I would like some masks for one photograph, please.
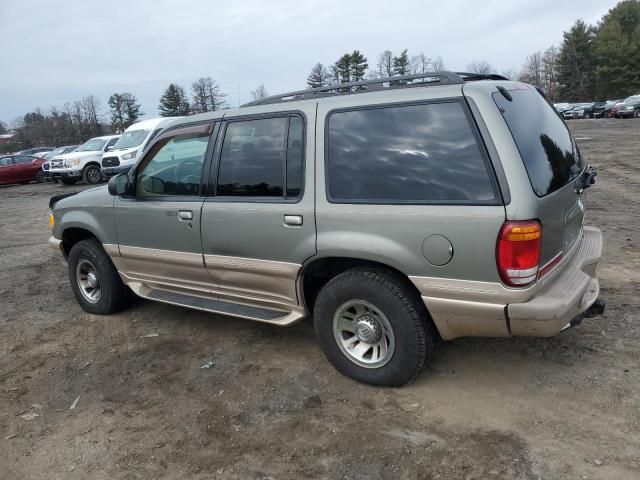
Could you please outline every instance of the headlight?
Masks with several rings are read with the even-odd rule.
[[[133,159],[135,158],[137,154],[137,150],[136,150],[121,156],[122,160],[128,160]]]
[[[578,116],[579,115],[583,115],[584,114],[584,110],[581,110],[577,111]]]

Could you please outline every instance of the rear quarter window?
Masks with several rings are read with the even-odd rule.
[[[547,102],[533,87],[524,86],[510,91],[512,102],[498,92],[493,94],[494,101],[498,107],[514,139],[528,175],[532,187],[537,196],[544,196],[561,188],[577,176],[583,168],[577,148],[565,123]]]
[[[496,204],[497,200],[496,189],[485,158],[461,102],[455,100],[426,104],[372,107],[331,112],[327,121],[327,156],[326,160],[327,194],[329,201],[336,203],[416,203]]]

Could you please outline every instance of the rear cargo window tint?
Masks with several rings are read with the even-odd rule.
[[[327,194],[331,202],[346,203],[455,203],[478,204],[496,203],[496,195],[482,153],[460,102],[448,102],[373,108],[335,112],[330,115],[328,122]]]
[[[568,128],[553,109],[534,88],[520,88],[509,92],[512,97],[512,101],[507,100],[501,93],[494,93],[493,97],[502,114],[516,143],[534,191],[539,196],[544,196],[557,190],[568,183],[579,174],[582,168],[580,159],[574,146]]]

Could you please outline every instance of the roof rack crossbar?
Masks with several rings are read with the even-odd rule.
[[[300,100],[312,98],[320,96],[356,93],[385,89],[402,88],[448,84],[461,84],[465,82],[463,76],[454,72],[443,71],[439,72],[435,72],[370,79],[346,83],[339,83],[326,86],[290,92],[267,97],[250,102],[242,106],[253,106],[269,104],[295,100]],[[383,86],[386,84],[390,85],[387,87]],[[423,80],[417,83],[416,80]]]

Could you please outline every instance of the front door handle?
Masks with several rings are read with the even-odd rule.
[[[287,226],[302,226],[303,224],[303,217],[300,215],[284,215],[284,224]]]
[[[178,214],[179,220],[189,221],[193,219],[193,212],[188,210],[179,210]]]

